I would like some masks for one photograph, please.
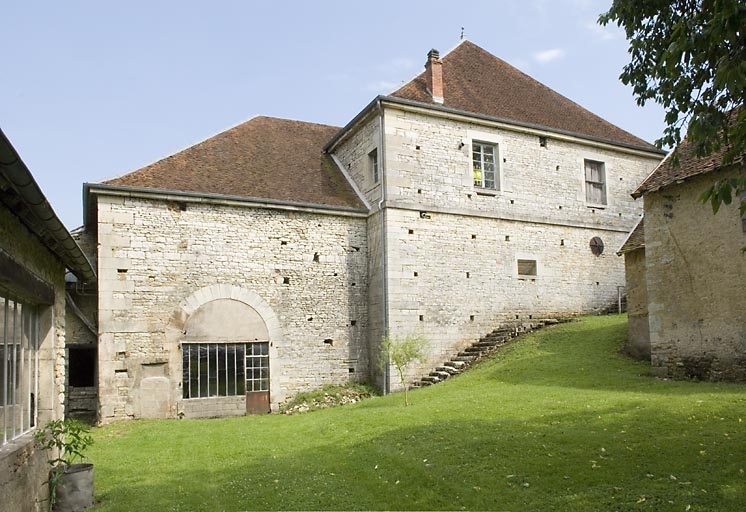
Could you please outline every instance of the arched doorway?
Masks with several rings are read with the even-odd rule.
[[[182,342],[182,397],[187,400],[245,396],[247,414],[270,413],[270,367],[269,354],[270,336],[268,327],[261,315],[252,307],[241,301],[230,298],[218,298],[202,304],[186,320]]]

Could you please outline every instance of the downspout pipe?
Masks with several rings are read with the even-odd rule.
[[[386,166],[385,131],[384,113],[380,95],[377,100],[377,104],[379,123],[379,144],[381,155],[378,163],[381,177],[381,197],[378,204],[381,220],[381,247],[382,269],[382,301],[383,337],[388,336],[389,332],[388,295],[388,286],[387,273],[388,267],[386,219],[386,211],[384,207],[386,199],[386,194],[387,190],[386,183]],[[388,394],[390,390],[390,361],[383,367],[383,382],[382,391],[384,395]]]

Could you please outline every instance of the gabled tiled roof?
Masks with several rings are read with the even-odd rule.
[[[331,159],[322,153],[323,146],[340,128],[331,126],[267,117],[257,117],[139,170],[105,182],[109,185],[255,198],[337,207],[365,208],[346,179]]]
[[[525,74],[471,42],[464,41],[442,58],[442,63],[444,107],[521,123],[529,124],[653,151],[658,151],[653,145],[613,125]],[[436,105],[427,89],[424,72],[390,95],[394,97],[428,104]]]
[[[618,255],[624,254],[645,247],[644,230],[644,218],[640,218],[637,224],[629,234],[627,238],[617,252]]]
[[[638,198],[649,192],[653,192],[672,184],[683,181],[692,177],[714,171],[720,167],[724,156],[728,148],[724,146],[719,150],[705,157],[697,157],[695,152],[696,148],[685,138],[652,172],[638,187],[633,193],[633,197]],[[745,154],[738,160],[743,164]],[[678,157],[678,163],[674,160]]]

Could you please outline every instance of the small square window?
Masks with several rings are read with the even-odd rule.
[[[374,184],[378,184],[380,176],[379,175],[379,170],[378,159],[377,148],[371,151],[368,155],[370,172],[371,177]]]
[[[498,146],[495,144],[490,144],[479,142],[472,142],[472,167],[473,171],[474,187],[492,190],[499,190],[498,159]]]
[[[599,205],[607,205],[605,163],[591,160],[584,160],[585,174],[586,198],[587,203]]]
[[[518,276],[537,276],[537,264],[536,260],[531,260],[517,259],[517,266]]]

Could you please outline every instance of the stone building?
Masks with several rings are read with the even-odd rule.
[[[646,278],[645,255],[644,219],[640,218],[639,222],[631,232],[619,250],[618,255],[624,255],[625,268],[628,324],[628,336],[623,350],[630,356],[639,360],[650,361],[650,336],[648,314],[648,303]]]
[[[0,130],[0,429],[3,433],[0,448],[0,509],[17,512],[46,510],[48,489],[45,484],[48,475],[47,454],[36,448],[33,438],[35,428],[51,420],[63,417],[66,376],[65,283],[66,268],[73,272],[81,282],[95,282],[95,276],[93,268],[52,209],[27,168],[5,135]]]
[[[738,204],[725,205],[714,216],[709,204],[703,204],[698,200],[702,192],[716,180],[743,175],[746,170],[743,156],[732,165],[722,166],[723,151],[717,152],[705,158],[697,158],[691,145],[685,139],[672,153],[678,156],[678,165],[674,164],[671,154],[642,182],[632,195],[644,198],[644,250],[632,261],[628,260],[627,275],[644,275],[647,297],[642,303],[649,321],[649,343],[653,368],[658,374],[681,378],[746,381],[746,317],[743,304],[743,295],[746,282],[746,258],[742,251],[746,244],[746,221],[738,214]]]
[[[641,216],[641,207],[629,197],[633,189],[660,161],[662,154],[651,145],[600,118],[466,40],[441,59],[437,51],[429,52],[424,72],[389,96],[378,96],[343,128],[260,116],[152,165],[102,184],[85,184],[86,232],[98,254],[99,418],[210,416],[266,411],[300,391],[362,379],[389,389],[389,372],[379,366],[382,335],[422,334],[429,342],[428,358],[410,376],[428,371],[480,336],[505,323],[594,312],[615,301],[624,281],[623,264],[606,247],[618,247]]]

